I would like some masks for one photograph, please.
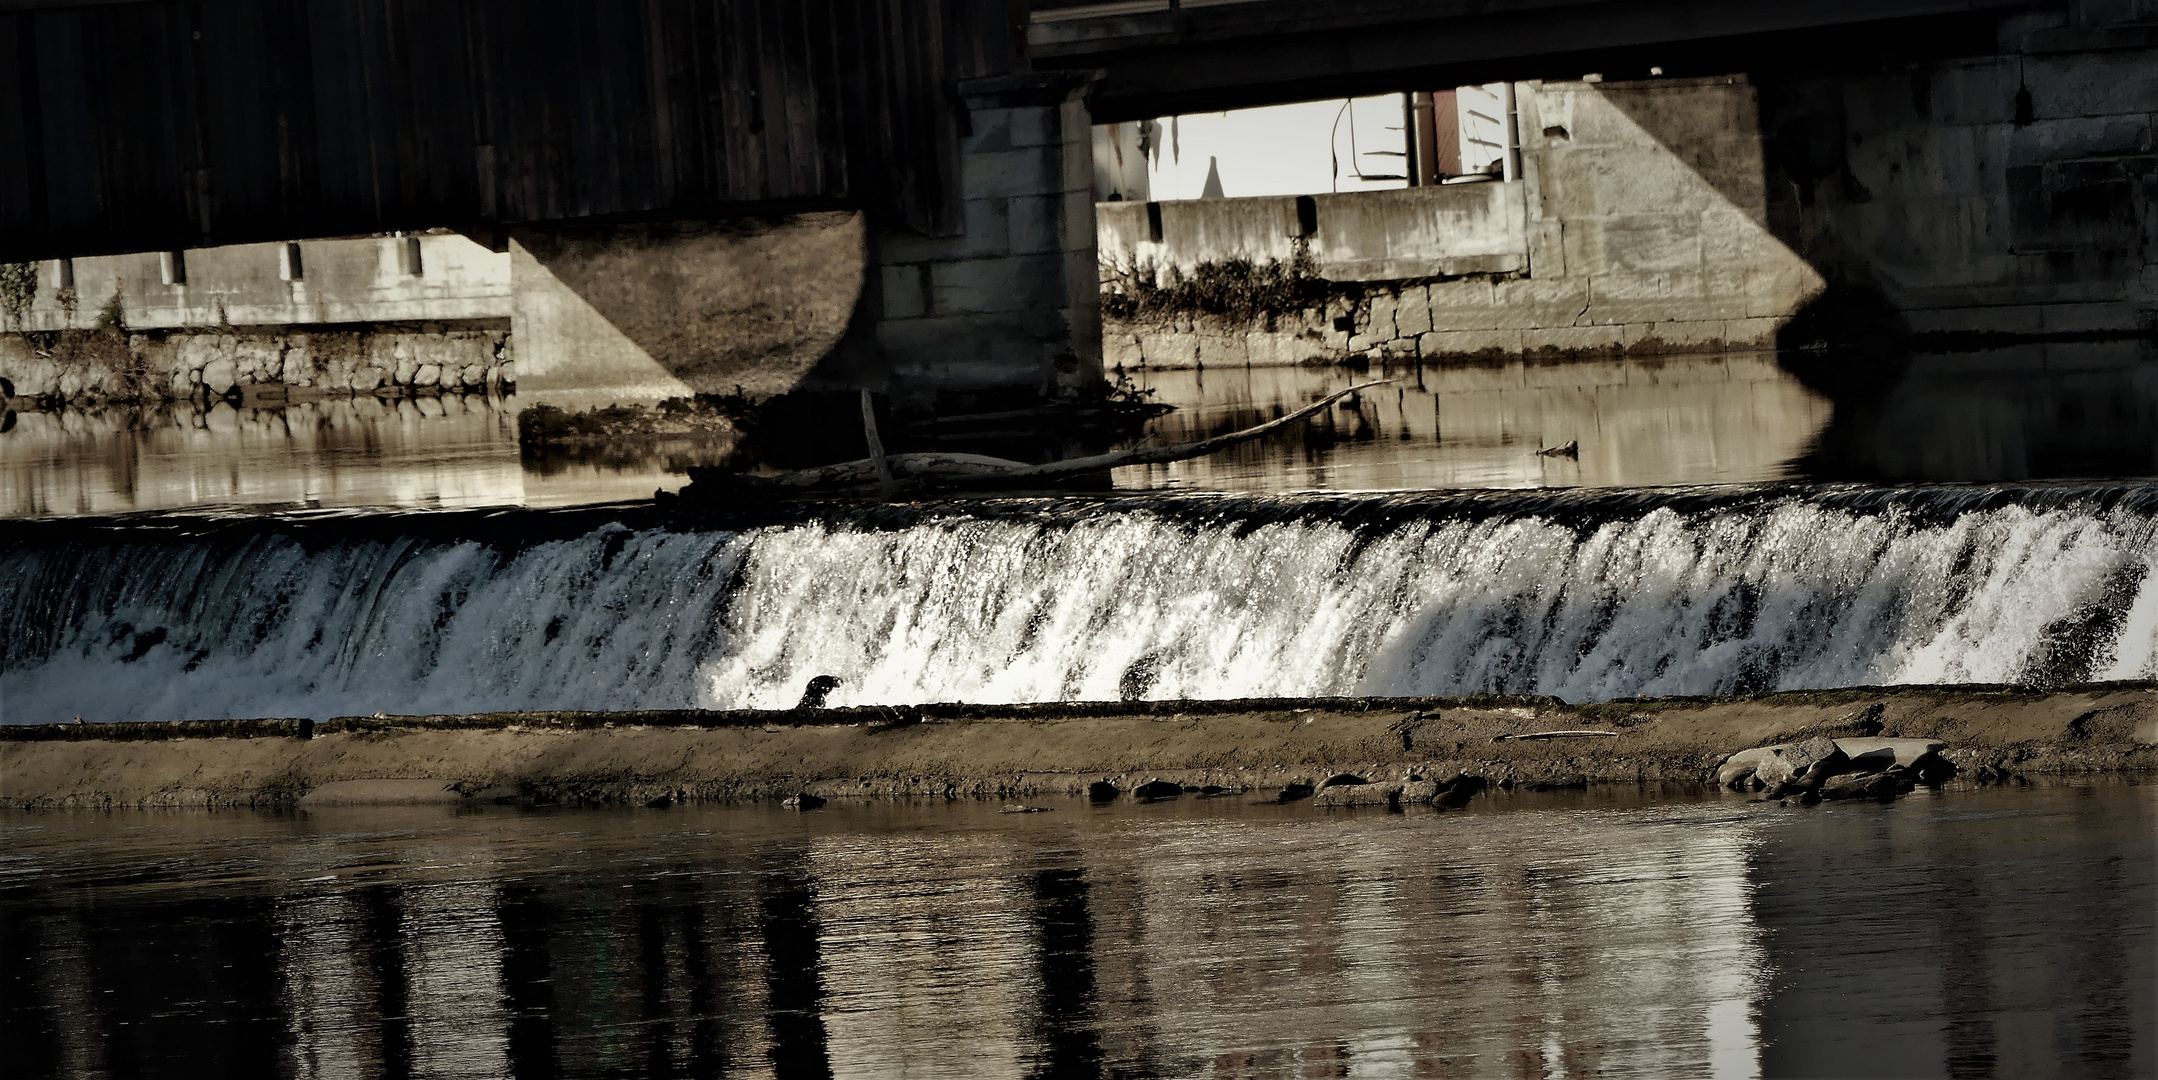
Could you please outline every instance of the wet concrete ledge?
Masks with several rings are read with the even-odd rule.
[[[1718,763],[1736,750],[1816,736],[1883,735],[1943,740],[1963,782],[2047,775],[2158,771],[2158,685],[2100,684],[2045,692],[2007,687],[1860,688],[1723,698],[1668,698],[1579,705],[1533,697],[1284,699],[1022,705],[955,704],[782,711],[521,712],[446,716],[389,716],[0,727],[0,806],[22,809],[165,807],[279,807],[422,802],[619,803],[869,797],[1019,798],[1082,794],[1105,782],[1126,796],[1148,782],[1261,796],[1344,772],[1375,780],[1472,774],[1502,785],[1708,784]],[[1540,739],[1518,738],[1552,731],[1595,732]]]

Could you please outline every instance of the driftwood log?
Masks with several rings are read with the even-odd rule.
[[[717,470],[691,469],[692,477],[701,483],[708,479],[739,489],[775,492],[811,492],[910,485],[945,487],[1005,487],[1047,484],[1125,466],[1171,462],[1204,456],[1258,438],[1311,417],[1341,399],[1393,380],[1376,380],[1351,386],[1274,420],[1212,438],[1170,446],[1142,447],[1039,464],[1032,464],[979,454],[932,452],[884,454],[866,394],[862,418],[872,457],[766,477],[721,473]]]

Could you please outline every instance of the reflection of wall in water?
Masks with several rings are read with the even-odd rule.
[[[901,1075],[1008,1077],[1022,1075],[1025,1034],[1017,1025],[1038,992],[1038,939],[1022,915],[1032,907],[1018,887],[1021,868],[1007,860],[1008,849],[980,837],[887,837],[871,844],[858,837],[832,838],[813,847],[807,857],[818,908],[820,957],[830,998],[824,1014],[833,1069],[837,1075]],[[931,866],[966,866],[965,877],[923,872]]]
[[[623,445],[604,462],[524,460],[516,432],[517,398],[447,393],[438,397],[383,399],[371,395],[324,399],[265,409],[217,404],[18,413],[0,436],[0,517],[84,516],[215,505],[294,507],[457,507],[567,505],[640,499],[685,480],[679,459],[693,454],[666,446]]]
[[[1575,796],[1495,795],[1464,813],[1391,815],[1188,802],[997,820],[978,808],[848,808],[807,820],[756,809],[566,813],[362,810],[347,818],[219,816],[193,837],[179,818],[117,852],[99,823],[64,822],[18,849],[29,867],[0,903],[9,1059],[27,1074],[154,1073],[171,1054],[237,1075],[714,1075],[725,1072],[954,1075],[1228,1074],[1679,1075],[2044,1075],[2067,1062],[2099,1076],[2148,1073],[2152,1008],[2150,801],[2124,791],[2024,789],[1869,807],[1754,814],[1716,803],[1645,806],[1607,790]],[[97,890],[51,883],[73,873],[127,884]],[[192,874],[211,864],[253,866],[250,873]]]
[[[525,500],[524,479],[518,465],[513,415],[501,400],[477,395],[446,395],[436,398],[385,400],[370,396],[315,401],[270,409],[244,408],[221,402],[202,410],[188,407],[19,413],[14,429],[0,435],[0,514],[17,517],[98,514],[218,504],[459,506],[519,504]]]
[[[1449,366],[1395,371],[1396,384],[1375,389],[1309,423],[1302,434],[1285,434],[1195,461],[1119,470],[1119,484],[1248,490],[1662,485],[1781,479],[1829,418],[1829,404],[1780,368],[1770,353],[1651,360]],[[1154,423],[1149,440],[1171,443],[1218,434],[1286,413],[1340,387],[1344,375],[1299,367],[1219,370],[1140,373],[1139,383],[1179,409]],[[1537,456],[1536,450],[1579,441],[1579,459]]]

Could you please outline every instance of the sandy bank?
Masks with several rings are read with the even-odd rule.
[[[12,808],[318,805],[461,800],[636,803],[775,798],[807,791],[827,798],[921,796],[1018,798],[1083,792],[1104,779],[1126,792],[1151,779],[1261,793],[1347,771],[1374,778],[1467,773],[1518,785],[1710,781],[1715,766],[1735,750],[1815,736],[1889,735],[1943,740],[1965,783],[1980,777],[2158,770],[2158,686],[2117,684],[2041,692],[1995,688],[1873,688],[1718,699],[1667,699],[1580,706],[1533,698],[1295,700],[893,708],[775,712],[538,713],[109,725],[0,727],[0,804]],[[1609,732],[1540,740],[1506,738],[1554,730]]]

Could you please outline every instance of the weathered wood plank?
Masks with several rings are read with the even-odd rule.
[[[1014,63],[1008,0],[226,0],[213,4],[150,0],[125,4],[44,5],[0,18],[0,226],[0,258],[52,256],[427,227],[511,224],[593,216],[734,214],[769,205],[862,205],[929,232],[958,228],[955,80]]]

